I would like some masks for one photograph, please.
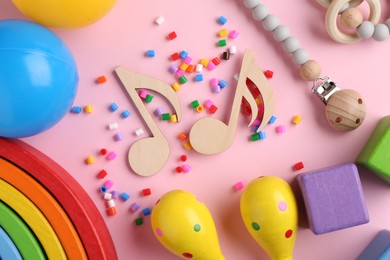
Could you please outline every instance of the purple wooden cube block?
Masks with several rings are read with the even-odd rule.
[[[304,173],[298,175],[298,181],[302,192],[310,227],[313,232],[318,235],[346,228],[368,223],[369,219],[357,167],[351,163],[347,163],[339,165]]]

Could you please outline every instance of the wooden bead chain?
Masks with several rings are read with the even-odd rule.
[[[385,23],[383,24],[378,23],[381,12],[381,6],[379,0],[366,0],[370,8],[370,14],[368,20],[364,21],[362,11],[356,7],[361,4],[362,0],[354,0],[350,2],[349,0],[334,0],[330,2],[327,0],[315,0],[327,9],[326,20],[326,28],[331,38],[337,42],[349,44],[365,39],[373,38],[377,41],[384,41],[390,36],[390,19],[387,19]],[[354,29],[357,31],[350,33],[345,33],[339,30],[337,23],[337,19],[340,14],[341,25],[348,29]]]
[[[273,37],[276,41],[281,43],[285,52],[291,55],[293,62],[301,67],[299,72],[302,79],[313,82],[312,92],[321,98],[326,106],[326,113],[327,119],[330,125],[337,130],[344,131],[354,130],[361,125],[365,117],[366,111],[365,103],[361,95],[357,92],[353,90],[342,90],[328,77],[321,77],[321,66],[317,61],[309,59],[308,53],[305,49],[301,48],[298,39],[290,35],[290,31],[288,27],[283,25],[279,25],[279,17],[269,13],[268,8],[258,0],[244,0],[244,4],[247,8],[252,9],[252,15],[255,20],[262,22],[265,30],[273,33]],[[352,0],[350,5],[360,4],[359,0]]]

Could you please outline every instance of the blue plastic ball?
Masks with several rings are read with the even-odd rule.
[[[70,108],[76,95],[78,82],[78,73],[76,64],[71,53],[62,40],[51,31],[44,27],[31,22],[19,20],[0,20],[0,137],[19,138],[35,135],[50,128],[63,118]]]

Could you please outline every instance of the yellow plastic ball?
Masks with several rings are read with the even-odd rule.
[[[79,28],[96,22],[109,12],[116,2],[116,0],[12,0],[15,6],[25,15],[38,23],[48,27],[61,28]]]

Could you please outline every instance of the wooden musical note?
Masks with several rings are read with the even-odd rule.
[[[156,174],[161,169],[168,159],[169,153],[169,145],[161,131],[158,127],[135,89],[147,89],[155,91],[159,93],[166,98],[172,105],[176,113],[178,122],[181,118],[181,111],[178,96],[170,86],[170,85],[160,80],[144,75],[128,70],[123,67],[119,67],[115,69],[115,71],[119,78],[146,124],[149,128],[153,136],[136,141],[129,149],[128,158],[130,166],[135,173],[142,176],[150,176]]]
[[[192,146],[197,152],[204,154],[216,154],[224,151],[229,148],[233,141],[235,135],[242,97],[249,103],[251,109],[251,119],[248,127],[252,125],[257,115],[259,110],[253,96],[247,87],[254,84],[260,92],[263,102],[264,108],[262,116],[261,115],[262,121],[257,131],[258,132],[264,128],[273,114],[275,106],[275,99],[273,91],[259,66],[257,65],[251,50],[246,50],[244,56],[240,71],[239,79],[236,90],[231,110],[229,122],[226,124],[214,118],[206,117],[199,120],[194,124],[190,132],[189,138]]]

